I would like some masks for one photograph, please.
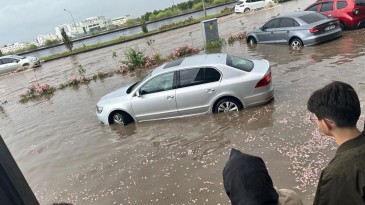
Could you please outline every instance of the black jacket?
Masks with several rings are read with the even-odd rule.
[[[235,149],[231,149],[230,157],[224,168],[223,173],[224,188],[225,188],[227,194],[231,201],[232,205],[278,205],[278,195],[276,191],[273,186],[271,178],[269,175],[265,164],[261,158],[243,153]]]

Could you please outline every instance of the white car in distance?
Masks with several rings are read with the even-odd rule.
[[[41,65],[40,62],[40,60],[36,57],[27,57],[16,55],[8,55],[6,56],[1,56],[0,59],[0,74],[2,74],[12,72],[19,68],[24,67],[37,67]]]
[[[237,3],[236,7],[235,5],[235,12],[238,13],[246,13],[252,10],[258,9],[262,8],[271,3],[274,3],[270,0],[239,0]]]

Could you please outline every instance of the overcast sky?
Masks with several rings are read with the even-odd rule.
[[[174,2],[175,4],[183,2],[188,0],[0,0],[0,46],[16,42],[31,41],[35,41],[38,34],[42,34],[55,33],[55,27],[64,23],[72,24],[72,19],[69,13],[63,10],[65,9],[70,10],[76,22],[79,22],[89,17],[96,16],[104,16],[107,18],[111,18],[123,16],[129,14],[135,18],[140,16],[146,12],[170,7]]]

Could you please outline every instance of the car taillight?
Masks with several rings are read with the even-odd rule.
[[[351,12],[355,15],[358,15],[359,14],[359,10],[360,9],[356,8]]]
[[[269,85],[271,82],[271,72],[269,73],[262,79],[256,84],[255,88],[257,88]]]
[[[240,7],[244,7],[244,4],[240,4]]]
[[[321,28],[315,27],[311,28],[310,31],[311,33],[315,33],[321,30],[319,29]]]

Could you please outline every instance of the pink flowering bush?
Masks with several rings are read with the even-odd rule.
[[[163,60],[160,54],[158,53],[157,53],[153,55],[148,58],[147,58],[146,62],[144,66],[145,68],[149,68],[156,67],[160,65],[165,62],[164,58]]]
[[[175,51],[171,56],[170,54],[170,58],[175,59],[191,55],[199,53],[201,51],[197,48],[196,48],[186,45],[179,47],[175,49]]]
[[[34,99],[40,98],[45,96],[50,95],[54,93],[56,89],[53,87],[47,84],[43,84],[45,85],[32,85],[30,86],[25,94],[20,95],[20,102],[24,103]]]
[[[228,37],[228,42],[229,44],[233,44],[234,42],[238,40],[239,41],[247,40],[246,39],[247,33],[245,32],[241,32],[235,35],[231,36]]]

